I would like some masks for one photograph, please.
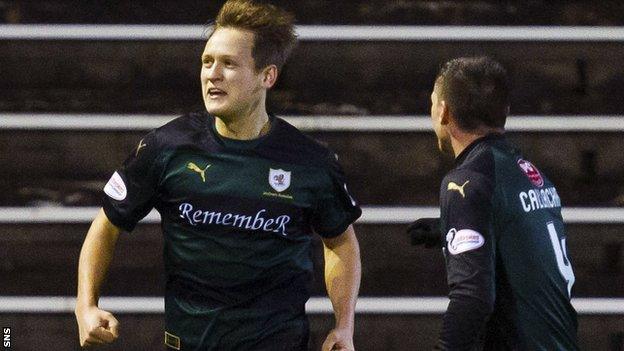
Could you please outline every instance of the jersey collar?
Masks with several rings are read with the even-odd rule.
[[[275,133],[278,127],[277,119],[274,114],[269,112],[268,115],[270,123],[270,127],[269,131],[265,134],[255,139],[247,140],[242,140],[227,138],[221,135],[217,132],[215,124],[216,120],[214,116],[207,114],[209,116],[208,121],[208,128],[209,132],[217,142],[226,148],[237,149],[253,149]]]
[[[455,159],[455,166],[460,165],[465,160],[467,156],[470,152],[472,150],[478,145],[484,142],[492,140],[500,140],[505,138],[505,135],[501,133],[490,133],[475,140],[464,149]]]

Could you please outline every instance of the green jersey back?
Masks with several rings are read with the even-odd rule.
[[[487,350],[576,350],[576,314],[570,302],[571,289],[574,282],[574,274],[567,254],[560,199],[554,186],[536,167],[526,160],[499,135],[491,135],[474,142],[457,157],[457,167],[444,178],[441,189],[441,224],[446,244],[444,250],[446,259],[451,302],[445,320],[440,344],[447,348],[456,349],[482,342]],[[483,335],[480,341],[476,335]]]
[[[274,302],[263,297],[263,303],[279,308],[291,304],[302,306],[309,297],[308,287],[312,271],[311,246],[313,231],[324,237],[338,236],[361,215],[361,210],[347,191],[343,174],[334,154],[281,119],[271,116],[271,131],[259,139],[248,141],[225,139],[218,135],[214,127],[215,118],[202,112],[181,117],[147,134],[105,187],[106,199],[103,208],[111,222],[129,232],[154,207],[161,215],[165,245],[164,252],[168,294],[175,294],[182,285],[185,291],[191,290],[214,306],[232,306],[244,303],[278,290],[280,298]]]

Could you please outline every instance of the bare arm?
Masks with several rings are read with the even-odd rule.
[[[353,340],[355,307],[359,289],[361,276],[361,267],[359,245],[352,226],[349,226],[345,232],[335,238],[323,239],[325,262],[325,279],[327,291],[333,307],[336,321],[335,329],[331,331],[323,345],[323,351],[338,350],[354,350]]]
[[[88,346],[105,343],[110,343],[118,337],[118,321],[108,312],[99,309],[98,304],[100,289],[108,271],[120,230],[108,220],[102,208],[91,225],[81,249],[78,271],[78,290],[75,313],[79,328],[80,342],[81,346]]]

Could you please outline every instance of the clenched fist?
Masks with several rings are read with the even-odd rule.
[[[118,337],[118,331],[119,323],[115,317],[110,313],[100,309],[96,306],[90,306],[92,307],[80,308],[76,308],[75,313],[79,329],[80,346],[84,347],[95,346],[93,345],[113,343]]]
[[[333,329],[329,334],[326,339],[322,346],[322,351],[353,351],[355,350],[353,342],[353,331],[346,329]]]

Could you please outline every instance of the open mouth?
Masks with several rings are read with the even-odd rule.
[[[227,95],[227,93],[217,88],[212,88],[208,89],[208,96],[211,98],[218,98]]]

